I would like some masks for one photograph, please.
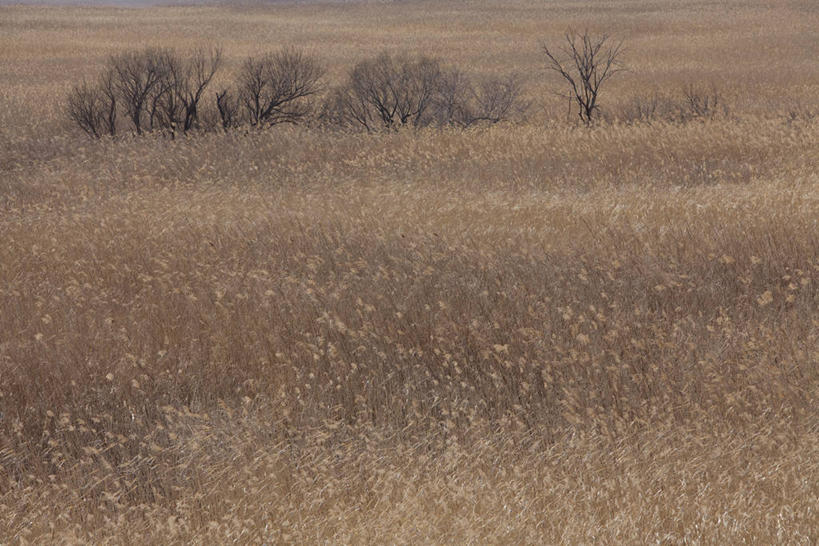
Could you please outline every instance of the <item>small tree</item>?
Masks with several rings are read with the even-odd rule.
[[[209,51],[197,50],[189,58],[181,57],[174,50],[158,48],[147,48],[110,57],[96,84],[83,83],[72,90],[67,100],[66,109],[69,118],[92,137],[99,137],[106,133],[112,136],[116,135],[118,112],[125,113],[136,134],[159,129],[168,132],[172,138],[180,131],[186,133],[199,125],[199,103],[221,64],[222,54],[218,47]]]
[[[101,98],[104,109],[104,116],[103,123],[108,134],[112,137],[116,135],[116,129],[118,106],[118,100],[115,82],[115,74],[109,67],[103,71],[100,77],[98,86],[101,94]]]
[[[117,94],[121,99],[125,110],[137,134],[142,134],[146,115],[148,116],[149,124],[153,122],[158,106],[159,99],[164,92],[163,82],[166,80],[167,62],[170,52],[163,49],[150,48],[145,50],[124,53],[113,57],[109,60],[109,68],[113,73],[115,86]]]
[[[207,53],[202,50],[195,51],[190,58],[182,59],[173,54],[166,55],[162,61],[163,73],[162,79],[154,94],[157,112],[151,115],[151,127],[154,127],[153,122],[156,117],[159,126],[169,131],[172,137],[180,129],[184,134],[195,128],[199,121],[199,106],[202,96],[221,65],[222,54],[220,49],[216,48]]]
[[[69,118],[91,137],[100,138],[106,133],[111,136],[116,135],[117,107],[117,94],[114,86],[113,73],[109,70],[105,70],[95,86],[85,81],[71,90],[66,101],[66,111]]]
[[[569,86],[569,97],[579,106],[579,117],[587,126],[591,123],[594,113],[599,107],[599,95],[602,84],[622,69],[619,60],[622,49],[622,42],[609,45],[609,36],[605,34],[595,38],[586,31],[580,34],[570,30],[565,36],[566,45],[556,50],[551,49],[544,43],[542,47],[547,59],[547,70],[559,73]]]
[[[85,132],[91,137],[98,138],[102,136],[102,130],[104,118],[104,107],[102,103],[102,97],[98,88],[90,85],[84,81],[83,83],[74,87],[69,94],[67,99],[66,106],[68,116],[73,121]]]
[[[221,91],[216,92],[216,104],[222,128],[226,131],[239,126],[240,122],[240,104],[239,99],[232,94],[230,90],[226,88]]]
[[[486,77],[476,82],[458,69],[449,69],[442,73],[433,107],[434,115],[438,124],[465,128],[480,123],[493,124],[508,120],[524,112],[527,106],[521,99],[523,88],[521,80],[516,74]]]
[[[491,77],[478,82],[473,91],[473,104],[469,125],[480,122],[487,122],[493,124],[503,121],[522,113],[527,109],[527,105],[521,100],[523,85],[521,80],[515,73],[504,77]]]
[[[379,57],[362,61],[355,65],[349,73],[347,82],[335,91],[329,103],[337,119],[342,123],[359,125],[368,130],[385,129],[394,129],[405,126],[420,127],[430,122],[429,113],[438,92],[442,72],[438,61],[425,56],[411,57],[404,55],[394,56],[383,52]]]
[[[238,76],[238,98],[250,124],[256,126],[299,122],[311,112],[311,100],[320,90],[324,71],[317,60],[297,50],[283,50],[277,53],[264,56],[260,58],[250,58],[245,61]]]
[[[473,116],[470,102],[474,94],[474,87],[471,79],[466,73],[457,68],[450,68],[442,71],[433,107],[434,116],[438,125],[446,125],[464,127],[468,126]]]
[[[148,122],[148,130],[162,129],[167,130],[169,134],[173,138],[181,121],[183,107],[179,96],[175,91],[176,80],[183,75],[183,63],[172,50],[145,50],[146,56],[154,55],[152,60],[149,56],[147,65],[156,67],[158,78],[157,84],[148,94],[147,106]]]
[[[185,111],[183,129],[186,133],[199,123],[199,104],[206,89],[211,82],[222,63],[222,48],[213,48],[207,53],[201,49],[196,51],[188,62],[183,78],[176,82],[175,89],[183,104]]]

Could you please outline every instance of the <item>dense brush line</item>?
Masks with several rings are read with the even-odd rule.
[[[345,81],[327,92],[324,67],[316,57],[291,48],[244,60],[232,82],[209,94],[216,74],[223,66],[222,49],[198,50],[186,57],[168,48],[148,48],[111,56],[94,82],[85,81],[73,88],[66,101],[66,113],[75,124],[91,137],[115,136],[126,127],[133,133],[160,132],[171,137],[193,131],[229,130],[242,127],[261,128],[287,123],[296,124],[311,120],[324,124],[374,131],[404,127],[452,126],[467,127],[479,123],[497,123],[525,113],[522,79],[514,74],[477,79],[432,57],[382,54],[358,63],[350,70]],[[210,110],[203,115],[206,102]],[[215,98],[208,103],[205,96]]]

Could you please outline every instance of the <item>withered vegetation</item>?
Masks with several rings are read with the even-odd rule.
[[[574,3],[291,5],[251,8],[0,8],[0,376],[0,542],[227,543],[811,543],[819,540],[819,371],[819,67],[814,52],[819,18],[811,2],[713,7],[663,0],[643,9],[630,2],[608,2],[601,18]],[[271,38],[321,54],[326,98],[375,58],[392,67],[443,57],[453,64],[416,66],[435,72],[474,110],[512,70],[524,76],[528,116],[514,123],[432,123],[436,106],[385,131],[330,130],[307,123],[241,130],[250,93],[233,84],[257,63],[268,63]],[[546,69],[539,43],[560,40],[569,26],[626,39],[629,70],[608,81],[589,128],[566,109],[565,81]],[[114,88],[105,61],[145,47],[158,57],[198,51],[201,64],[180,64],[189,98],[217,65],[187,131],[188,106],[161,95],[150,131],[152,107],[118,104],[111,122],[110,93],[89,98],[86,90]],[[91,140],[64,115],[64,97],[85,78],[70,104],[101,137]],[[471,88],[451,68],[468,68]],[[770,47],[758,48],[760,27]]]

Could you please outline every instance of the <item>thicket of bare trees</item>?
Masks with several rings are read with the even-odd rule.
[[[480,122],[493,123],[511,119],[525,111],[526,105],[522,98],[523,87],[520,78],[514,75],[476,80],[458,69],[444,67],[439,60],[424,56],[410,57],[405,55],[393,56],[385,53],[373,59],[362,61],[353,67],[342,85],[334,89],[325,104],[321,116],[338,124],[363,128],[369,131],[404,127],[447,126],[467,127]]]
[[[207,92],[223,63],[222,50],[198,50],[186,58],[169,49],[147,48],[110,57],[96,83],[84,82],[72,89],[66,101],[66,110],[70,120],[92,137],[115,136],[118,130],[127,129],[136,134],[159,131],[172,137],[199,129],[261,128],[284,123],[299,123],[312,120],[327,124],[373,131],[410,127],[443,126],[467,127],[479,123],[496,123],[514,118],[525,111],[521,78],[514,75],[475,79],[457,69],[443,66],[440,60],[428,57],[384,54],[359,62],[349,72],[345,81],[325,94],[324,69],[317,59],[297,50],[289,49],[244,60],[230,83],[211,93]],[[213,96],[207,122],[203,123],[201,114],[205,96]]]
[[[206,90],[222,63],[222,54],[219,48],[208,51],[198,50],[185,59],[171,49],[149,48],[139,51],[128,52],[110,57],[97,81],[93,83],[84,82],[71,90],[67,102],[67,112],[69,117],[90,136],[116,135],[118,128],[118,114],[122,113],[135,134],[142,134],[147,131],[162,131],[173,137],[180,133],[186,133],[200,126],[200,106]]]

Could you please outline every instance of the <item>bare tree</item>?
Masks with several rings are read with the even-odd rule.
[[[426,123],[425,115],[437,92],[441,74],[440,64],[437,60],[422,56],[413,58],[403,55],[395,57],[384,53],[373,59],[360,62],[351,71],[349,80],[352,93],[365,104],[369,106],[369,125],[374,121],[388,128],[410,125],[417,127]]]
[[[355,93],[349,85],[342,85],[333,89],[323,103],[318,117],[323,122],[333,125],[358,127],[370,130],[374,128],[369,104],[365,98]]]
[[[212,49],[207,53],[201,49],[196,51],[188,62],[183,78],[175,83],[175,90],[183,104],[185,112],[182,131],[187,132],[195,127],[199,121],[199,104],[206,89],[212,81],[222,62],[222,49],[217,47]]]
[[[325,105],[323,117],[343,124],[360,126],[370,131],[381,129],[394,129],[405,126],[421,127],[432,122],[432,106],[437,97],[442,78],[442,70],[438,61],[425,56],[411,57],[406,55],[392,56],[386,52],[375,58],[361,61],[352,68],[345,83],[334,91]]]
[[[324,71],[317,60],[299,51],[290,49],[258,58],[249,58],[244,63],[238,77],[238,97],[251,125],[258,126],[300,122],[311,112],[311,100],[320,90]]]
[[[196,127],[199,121],[199,104],[204,93],[220,66],[222,57],[221,50],[217,48],[206,53],[202,50],[196,50],[190,58],[183,59],[170,52],[165,52],[158,61],[161,71],[161,80],[151,93],[150,124],[151,129],[161,128],[169,132],[172,137],[179,131],[186,133]]]
[[[109,67],[102,71],[99,81],[99,87],[104,108],[104,116],[103,120],[106,131],[111,137],[115,136],[116,132],[118,105],[118,97],[116,88],[114,71]]]
[[[601,85],[615,74],[623,69],[619,61],[622,50],[622,42],[609,45],[609,36],[605,34],[595,38],[586,31],[581,34],[571,30],[565,35],[566,45],[556,50],[550,48],[544,43],[542,47],[547,59],[547,69],[557,73],[565,80],[569,87],[569,97],[579,106],[579,117],[587,126],[591,123],[594,113],[599,107],[599,96]]]
[[[158,74],[158,82],[148,94],[147,108],[148,118],[148,128],[150,132],[159,129],[166,130],[171,137],[175,136],[177,127],[180,125],[183,112],[183,106],[175,87],[179,79],[183,77],[183,63],[173,50],[160,50],[146,51],[146,54],[153,54],[153,58],[148,58],[149,66],[154,66]]]
[[[162,88],[165,79],[167,67],[165,63],[169,54],[167,50],[153,48],[149,48],[142,51],[128,52],[112,57],[109,61],[109,68],[114,72],[114,83],[117,93],[121,99],[126,112],[137,134],[142,134],[146,115],[151,123],[156,113],[159,98],[162,94],[158,88]]]
[[[240,122],[239,111],[240,113],[240,103],[238,98],[233,95],[229,89],[224,89],[216,94],[216,103],[222,127],[225,131],[237,127]]]
[[[523,87],[521,78],[515,74],[485,77],[476,82],[457,68],[444,70],[440,79],[433,109],[437,124],[465,127],[480,123],[493,124],[508,120],[524,113],[528,106],[522,99]]]
[[[621,118],[627,123],[631,124],[636,123],[646,123],[650,124],[656,117],[661,103],[661,98],[659,94],[655,92],[649,95],[640,95],[632,97],[629,102],[625,105]]]
[[[464,127],[468,126],[473,116],[470,102],[474,94],[474,86],[468,75],[457,68],[450,68],[442,71],[433,107],[434,117],[439,125],[450,125]]]
[[[83,83],[73,88],[69,94],[67,99],[66,106],[68,116],[73,121],[84,131],[90,136],[96,138],[100,138],[102,134],[104,119],[104,108],[99,88],[90,85],[86,82]]]
[[[522,102],[522,92],[523,88],[522,81],[515,73],[504,77],[492,77],[485,79],[478,84],[473,91],[474,105],[471,109],[471,116],[469,120],[469,125],[480,122],[486,122],[494,124],[509,119],[513,116],[524,112],[528,106]]]
[[[91,137],[99,138],[106,134],[112,136],[116,135],[117,108],[117,97],[112,72],[105,69],[95,86],[85,81],[71,90],[66,101],[66,110],[69,118]]]
[[[143,50],[127,52],[110,58],[101,76],[97,90],[106,111],[102,123],[109,134],[115,135],[118,110],[123,110],[137,134],[160,129],[166,131],[173,137],[178,131],[187,132],[197,126],[199,119],[199,106],[201,99],[221,64],[222,54],[220,49],[215,48],[207,52],[197,49],[190,58],[184,59],[172,50],[161,48],[148,48]],[[79,96],[75,92],[72,101],[78,105]]]

